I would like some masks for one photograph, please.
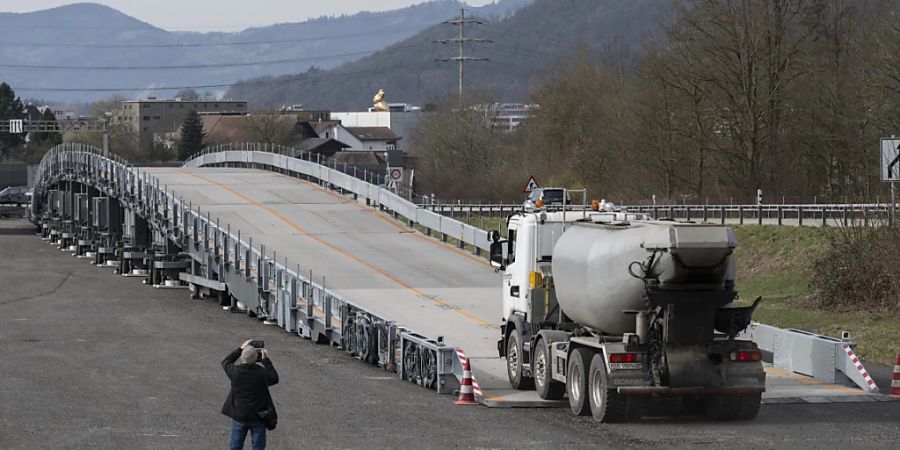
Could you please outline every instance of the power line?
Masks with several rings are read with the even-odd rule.
[[[477,20],[465,18],[465,9],[461,9],[459,18],[443,22],[445,24],[455,25],[459,27],[459,33],[458,38],[436,41],[443,44],[457,42],[459,51],[458,56],[454,57],[440,59],[437,61],[450,62],[457,62],[459,70],[459,86],[458,88],[459,102],[463,103],[464,75],[464,68],[465,62],[487,61],[487,58],[478,58],[465,56],[464,49],[467,42],[477,43],[482,42],[492,42],[488,40],[466,37],[464,33],[465,24],[484,24]]]
[[[415,10],[402,13],[398,13],[408,8],[384,11],[360,11],[354,14],[338,18],[325,16],[310,18],[300,21],[266,24],[196,25],[188,27],[171,27],[163,25],[154,25],[129,16],[127,17],[137,22],[133,25],[113,26],[52,25],[0,23],[1,29],[29,29],[72,30],[123,30],[157,32],[183,32],[187,33],[197,30],[239,30],[237,31],[218,31],[223,34],[240,33],[249,30],[286,26],[319,25],[323,22],[339,20],[346,24],[351,24],[363,21],[405,19],[411,17],[422,18],[423,13]],[[426,14],[426,19],[434,14]]]
[[[16,91],[75,92],[120,92],[143,91],[176,91],[186,89],[204,89],[225,88],[237,86],[246,86],[303,81],[327,78],[333,78],[357,75],[401,69],[418,66],[422,66],[435,63],[433,61],[422,62],[380,67],[369,69],[333,74],[333,73],[314,75],[280,77],[269,79],[250,80],[224,84],[213,84],[164,87],[131,87],[109,88],[72,88],[36,87],[16,87]]]
[[[0,47],[10,47],[17,46],[43,48],[187,48],[233,46],[279,44],[286,43],[309,42],[386,34],[397,34],[422,30],[422,27],[401,29],[392,29],[361,33],[354,33],[291,39],[248,41],[238,41],[215,43],[184,43],[162,44],[108,44],[74,43],[57,42],[53,43],[27,42],[0,41]]]
[[[381,48],[372,50],[298,58],[276,60],[256,61],[237,63],[189,65],[151,66],[72,66],[50,65],[31,65],[9,64],[0,63],[0,68],[24,70],[92,70],[115,71],[148,70],[172,70],[225,68],[280,64],[292,63],[316,60],[331,59],[343,57],[365,55],[378,52],[385,49]],[[406,46],[392,47],[398,49],[410,48],[421,46],[426,44],[414,44]]]

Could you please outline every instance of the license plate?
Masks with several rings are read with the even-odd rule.
[[[610,363],[610,369],[642,369],[642,364],[638,362],[633,362],[631,363]]]

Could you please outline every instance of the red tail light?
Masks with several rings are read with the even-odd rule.
[[[743,362],[751,362],[760,361],[762,358],[761,352],[757,351],[738,351],[730,353],[730,358],[732,361]]]
[[[620,353],[616,354],[609,354],[609,363],[623,363],[638,362],[639,360],[638,355],[634,353]]]

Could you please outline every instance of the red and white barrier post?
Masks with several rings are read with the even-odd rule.
[[[891,387],[890,392],[890,396],[896,399],[900,399],[900,353],[897,353],[894,367],[892,377]]]

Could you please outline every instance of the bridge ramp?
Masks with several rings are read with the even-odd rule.
[[[421,234],[369,207],[308,182],[267,171],[232,168],[149,168],[142,170],[158,178],[160,184],[223,225],[230,224],[232,232],[240,229],[242,241],[251,239],[255,248],[264,245],[268,256],[275,252],[279,262],[287,258],[289,267],[299,267],[302,274],[312,273],[312,278],[347,298],[374,312],[430,337],[443,336],[446,342],[463,348],[472,360],[475,374],[488,399],[511,394],[503,361],[497,353],[501,307],[500,274],[495,272],[485,260]],[[530,402],[540,400],[534,392],[516,394]]]

